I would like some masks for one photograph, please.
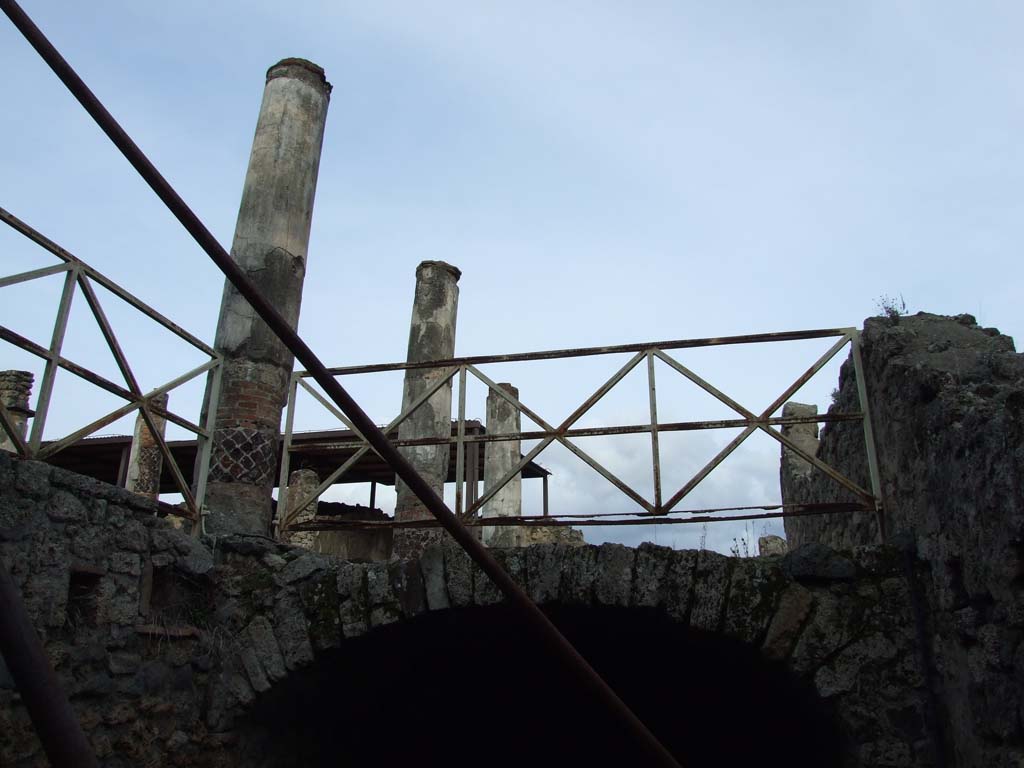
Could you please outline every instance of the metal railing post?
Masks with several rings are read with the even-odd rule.
[[[874,498],[876,518],[878,528],[879,542],[884,543],[887,539],[887,534],[877,450],[862,358],[860,332],[855,330],[852,334],[852,356],[860,406],[862,415],[865,444],[871,487]]]
[[[30,450],[34,455],[40,447],[58,366],[72,301],[79,272],[76,264],[66,275],[45,367],[37,401],[36,414],[33,419],[29,443]]]

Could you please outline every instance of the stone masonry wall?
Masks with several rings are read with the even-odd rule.
[[[972,316],[944,317],[922,313],[914,316],[868,319],[862,336],[865,373],[873,412],[889,536],[914,550],[924,569],[936,692],[947,738],[947,764],[967,766],[1019,766],[1024,760],[1022,717],[1024,670],[1024,498],[1024,355],[1015,353],[1012,340],[994,329],[979,327]],[[841,549],[878,540],[872,515],[792,518],[785,522],[791,547],[818,541]],[[818,455],[868,488],[862,433],[857,424],[830,424],[823,428]],[[786,502],[846,500],[836,485],[816,472],[801,478],[784,469],[781,478]],[[835,407],[842,411],[859,411],[852,363],[843,365]]]
[[[197,541],[156,518],[151,504],[122,490],[35,462],[13,460],[0,454],[0,554],[19,585],[52,662],[103,766],[177,765],[223,767],[253,764],[246,722],[248,708],[294,672],[346,651],[346,641],[430,611],[486,609],[502,597],[458,547],[434,544],[417,560],[357,564],[247,534]],[[552,545],[494,551],[498,558],[538,603],[654,610],[696,631],[740,639],[813,686],[839,719],[847,766],[927,766],[934,765],[911,600],[898,552],[871,545],[842,556],[818,544],[778,557],[736,559],[714,553],[607,544],[575,547]],[[0,673],[0,765],[16,767],[46,765],[41,748],[7,672]]]

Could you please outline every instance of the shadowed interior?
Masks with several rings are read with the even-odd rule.
[[[278,684],[254,705],[242,730],[243,764],[258,766],[345,766],[350,765],[489,766],[644,765],[620,726],[580,691],[567,672],[551,661],[508,608],[497,606],[432,613],[373,631]],[[547,611],[553,620],[684,766],[757,764],[775,755],[792,768],[841,765],[840,736],[829,707],[782,666],[766,662],[751,647],[718,636],[704,635],[672,623],[654,611],[557,607]]]

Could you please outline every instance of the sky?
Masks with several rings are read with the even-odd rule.
[[[1024,228],[1024,48],[1024,6],[1015,2],[558,3],[220,2],[55,4],[24,0],[23,7],[222,243],[229,246],[267,67],[283,57],[300,56],[322,65],[334,87],[324,141],[299,332],[329,366],[395,361],[404,357],[416,265],[427,258],[448,261],[462,270],[456,354],[470,355],[856,325],[885,303],[904,304],[909,312],[965,313],[1020,339]],[[1,21],[0,204],[207,342],[213,340],[223,279],[213,266],[5,18]],[[765,407],[830,345],[820,342],[696,351],[678,357],[744,405]],[[618,358],[486,368],[489,377],[518,384],[523,400],[551,422],[563,418],[625,361]],[[682,508],[777,502],[778,445],[760,434],[707,479]],[[104,305],[145,389],[157,386],[204,360],[110,298]],[[562,449],[538,459],[552,471],[553,512],[625,511],[629,500]],[[587,529],[588,541],[641,541],[729,550],[735,537],[780,530],[777,524]],[[59,294],[59,277],[0,291],[0,323],[46,344]],[[58,438],[119,405],[65,374],[59,378],[46,438]],[[642,437],[579,443],[644,494],[652,487],[649,440]],[[663,437],[666,484],[677,487],[733,436],[724,432]],[[658,369],[659,417],[666,421],[730,416],[664,367]],[[646,380],[639,369],[582,424],[642,423],[647,417]],[[80,298],[74,306],[65,355],[114,378],[116,371]],[[386,422],[399,411],[400,375],[345,381],[375,419]],[[12,232],[0,232],[0,274],[53,264],[53,258]],[[795,397],[825,409],[836,380],[838,360]],[[172,394],[172,410],[196,419],[201,389],[199,380]],[[297,429],[329,428],[330,416],[300,402]],[[42,371],[38,361],[3,345],[0,366]],[[330,497],[365,502],[365,489],[341,488]],[[469,416],[483,418],[483,391],[471,392]],[[527,513],[540,491],[526,482]],[[106,431],[130,432],[130,418]]]

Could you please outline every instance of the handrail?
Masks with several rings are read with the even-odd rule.
[[[146,423],[186,505],[182,515],[196,522],[200,521],[208,471],[208,462],[223,356],[197,338],[5,209],[0,206],[0,220],[59,259],[61,264],[0,278],[0,287],[12,286],[64,273],[64,284],[49,347],[40,345],[0,324],[0,339],[46,361],[28,440],[22,439],[7,408],[0,404],[0,430],[8,436],[20,457],[44,461],[115,421],[137,410]],[[143,393],[92,283],[101,285],[126,303],[209,356],[210,360],[148,391]],[[127,402],[61,439],[43,441],[57,373],[63,369]],[[123,379],[122,385],[62,356],[63,342],[68,326],[71,306],[78,290],[82,294]],[[212,372],[209,408],[204,426],[153,403],[155,399],[207,372]],[[171,421],[196,435],[203,460],[198,463],[196,490],[190,486],[155,423],[157,416]]]
[[[455,358],[405,364],[394,363],[328,368],[335,377],[415,368],[441,370],[431,389],[425,392],[384,429],[389,432],[413,414],[439,388],[458,378],[458,406],[454,436],[395,439],[392,446],[456,445],[456,475],[455,512],[469,525],[492,525],[491,518],[479,517],[486,503],[552,444],[562,445],[621,491],[635,506],[614,516],[629,518],[614,525],[643,525],[658,522],[683,522],[677,516],[709,510],[677,511],[676,507],[752,434],[762,431],[853,494],[858,501],[833,507],[814,503],[789,506],[817,509],[816,514],[872,511],[883,525],[881,494],[876,472],[870,469],[877,461],[863,376],[856,379],[862,410],[848,413],[825,413],[812,416],[773,416],[775,412],[847,346],[856,351],[860,332],[853,327],[655,342],[498,355]],[[836,341],[759,413],[748,409],[671,356],[667,350],[735,344],[752,344],[837,337]],[[633,356],[556,427],[480,371],[476,364],[562,359],[633,352]],[[291,453],[304,450],[293,447],[293,425],[300,387],[352,430],[352,423],[306,381],[310,374],[300,371],[293,373],[288,398],[279,488],[278,515],[279,530],[338,530],[338,524],[325,520],[295,524],[295,519],[358,462],[371,449],[367,440],[356,432],[355,438],[328,442],[332,449],[356,451],[298,502],[288,504],[288,480]],[[796,424],[862,422],[872,490],[866,489],[843,473],[805,450],[777,428]],[[744,430],[670,496],[664,497],[660,435],[670,432],[738,428]],[[653,498],[646,498],[572,441],[577,437],[649,434],[651,439]],[[655,358],[735,412],[739,418],[681,422],[659,422]],[[647,396],[650,419],[647,423],[581,428],[573,425],[645,360],[647,372]],[[468,374],[475,378],[542,429],[472,435],[466,434],[465,400]],[[468,495],[465,447],[482,443],[540,440],[519,462],[477,497],[474,480],[469,480],[473,490]],[[502,519],[525,525],[593,525],[579,521],[606,517],[600,513],[582,516],[553,514],[545,508],[542,516],[530,515]],[[435,521],[377,522],[374,527],[433,527]],[[778,517],[796,513],[785,510],[740,519]],[[708,522],[736,519],[721,517],[707,518]],[[716,511],[731,511],[737,507],[717,507]]]

